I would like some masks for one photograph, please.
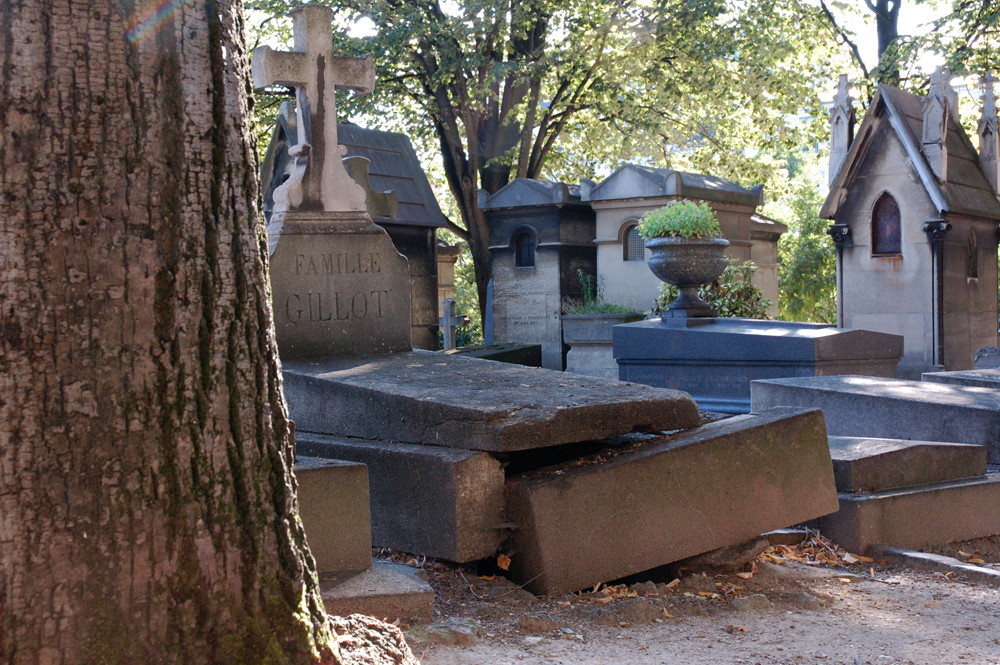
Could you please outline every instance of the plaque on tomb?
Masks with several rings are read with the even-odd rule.
[[[374,85],[374,68],[371,58],[347,58],[332,54],[332,9],[311,5],[292,11],[294,48],[290,53],[261,47],[254,51],[252,67],[255,88],[284,85],[295,89],[296,101],[293,118],[289,105],[283,105],[275,140],[264,163],[265,196],[268,218],[272,297],[277,340],[282,359],[410,351],[410,291],[408,265],[383,229],[372,222],[365,202],[381,198],[358,183],[368,183],[366,163],[353,162],[350,175],[343,162],[344,148],[338,144],[335,104],[337,87],[370,93]]]

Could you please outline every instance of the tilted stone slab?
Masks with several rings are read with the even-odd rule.
[[[711,423],[693,430],[652,440],[563,465],[544,468],[507,480],[508,516],[517,527],[512,538],[512,571],[516,580],[537,594],[558,594],[585,588],[726,546],[744,542],[770,530],[782,528],[835,511],[838,505],[822,413],[814,410],[775,409],[763,414],[749,414]]]
[[[428,583],[417,576],[417,570],[405,565],[376,561],[371,569],[355,575],[335,578],[320,576],[321,596],[327,613],[339,616],[347,616],[355,613],[368,615],[391,622],[398,619],[408,623],[426,623],[433,619],[434,592]]]
[[[872,492],[976,477],[986,474],[986,448],[977,445],[864,437],[847,437],[829,436],[829,444],[837,488],[841,492]]]
[[[364,357],[283,363],[285,393],[291,415],[300,431],[498,452],[510,452],[604,438],[633,431],[655,432],[693,427],[701,421],[696,403],[685,393],[639,385],[615,383],[553,371],[423,351]]]
[[[499,462],[487,453],[418,445],[354,439],[298,432],[295,437],[299,454],[352,460],[367,465],[370,480],[372,540],[374,545],[463,563],[494,555],[505,536],[502,526],[504,510],[504,473]]]
[[[777,406],[793,406],[823,409],[829,434],[836,436],[864,436],[974,444],[986,446],[988,463],[1000,463],[1000,391],[984,388],[863,376],[833,376],[755,381],[751,385],[752,406],[756,410]]]
[[[298,486],[299,510],[310,548],[317,565],[317,572],[339,574],[362,571],[371,567],[371,549],[372,545],[368,471],[363,464],[340,460],[298,456],[294,468]]]
[[[822,533],[850,551],[862,553],[870,546],[877,543],[918,549],[939,546],[950,542],[990,536],[1000,533],[1000,474],[991,474],[982,478],[869,494],[841,494],[839,512],[819,519],[819,527]]]
[[[931,372],[922,374],[921,379],[925,382],[944,383],[954,385],[1000,389],[1000,369],[976,369],[971,370],[944,372]]]

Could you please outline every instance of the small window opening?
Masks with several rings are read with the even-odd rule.
[[[874,206],[872,214],[872,256],[897,256],[901,254],[901,220],[899,207],[893,196],[886,192],[879,197]]]
[[[515,267],[535,267],[535,254],[536,242],[532,232],[525,230],[515,233],[513,244],[514,244],[515,262]]]
[[[637,225],[632,225],[626,231],[623,245],[624,255],[623,257],[625,261],[640,261],[645,260],[645,250],[644,239],[638,231]]]

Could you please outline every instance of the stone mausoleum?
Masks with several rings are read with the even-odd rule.
[[[660,282],[646,265],[650,254],[636,228],[646,212],[680,199],[688,199],[707,202],[716,213],[723,235],[731,243],[726,255],[738,262],[753,261],[761,268],[753,280],[772,304],[769,314],[776,318],[778,311],[778,277],[777,240],[788,229],[785,225],[757,214],[755,209],[763,203],[763,186],[746,189],[724,178],[631,164],[625,164],[597,185],[584,180],[581,186],[582,199],[592,205],[596,216],[597,273],[604,287],[605,298],[610,302],[633,306],[639,311],[649,310],[658,294]]]
[[[581,202],[579,187],[560,183],[518,178],[490,196],[483,196],[480,205],[490,223],[490,247],[493,257],[495,339],[497,343],[521,343],[540,344],[542,348],[542,367],[563,370],[565,357],[561,328],[561,306],[564,298],[581,298],[580,271],[594,280],[596,273],[596,258],[594,212],[588,204]]]
[[[984,110],[979,126],[980,153],[976,152],[959,119],[956,94],[940,69],[934,76],[928,94],[922,98],[881,84],[855,136],[853,101],[848,94],[846,77],[842,77],[831,115],[831,188],[820,215],[834,221],[830,231],[837,248],[838,326],[897,334],[904,337],[904,355],[898,369],[902,378],[918,378],[922,371],[971,369],[977,348],[997,345],[997,235],[1000,206],[997,199],[998,149],[997,117],[991,81],[985,81]]]

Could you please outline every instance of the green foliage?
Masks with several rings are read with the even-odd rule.
[[[767,319],[767,309],[772,303],[764,297],[759,287],[752,283],[751,278],[759,269],[757,265],[749,261],[742,264],[730,264],[718,280],[699,288],[699,296],[715,310],[717,316],[723,318]],[[666,309],[679,295],[679,290],[676,286],[661,282],[658,297],[651,313],[655,315]]]
[[[623,305],[605,302],[603,295],[603,277],[599,282],[591,275],[586,273],[582,270],[578,270],[577,273],[581,288],[581,299],[565,298],[562,303],[562,313],[569,315],[600,314],[627,314],[636,312],[633,308]]]
[[[475,280],[474,265],[467,246],[463,243],[461,252],[455,266],[455,312],[469,317],[469,323],[455,331],[456,346],[460,347],[479,344],[483,344],[483,332]]]
[[[772,206],[768,210],[773,216],[788,225],[790,231],[782,236],[778,244],[779,268],[779,318],[784,320],[833,323],[836,319],[836,254],[832,239],[825,233],[830,223],[818,216],[824,199],[813,182],[803,182],[784,202],[784,207]]]
[[[711,207],[705,202],[698,203],[687,200],[680,200],[644,214],[637,230],[645,238],[672,237],[695,238],[711,238],[721,236],[721,230],[715,214]]]

